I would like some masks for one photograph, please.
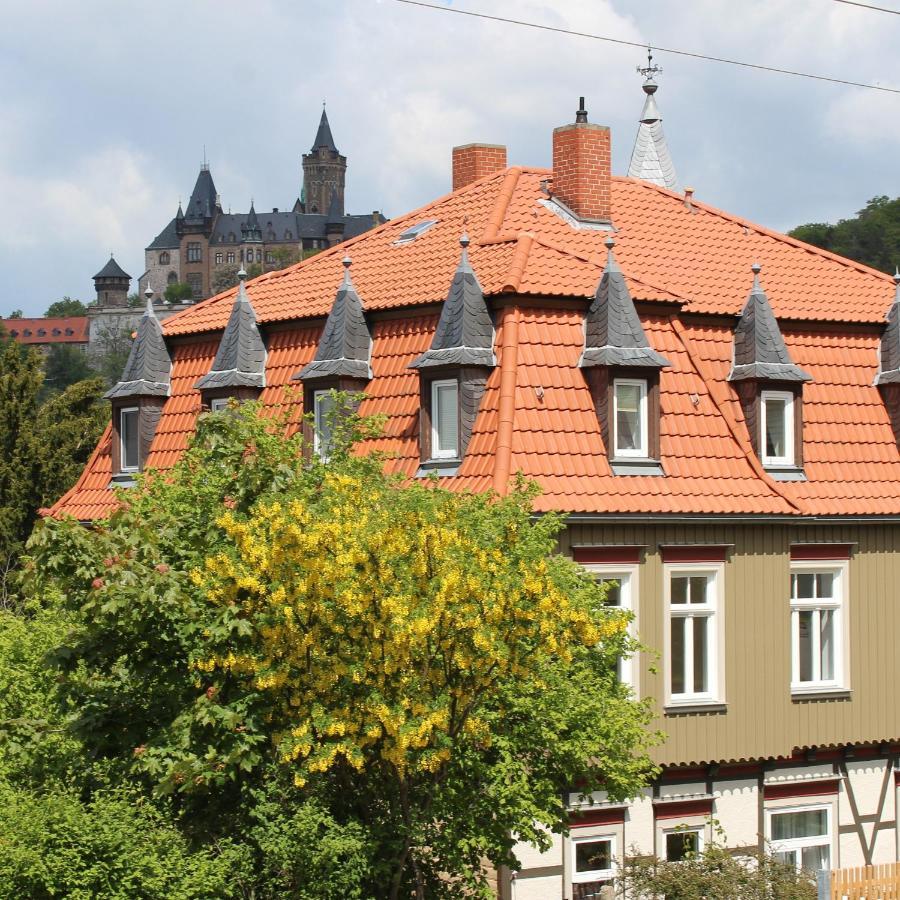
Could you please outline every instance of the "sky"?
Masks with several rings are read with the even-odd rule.
[[[336,142],[348,159],[347,212],[400,215],[449,191],[451,146],[477,141],[507,145],[510,164],[550,165],[552,127],[571,122],[582,94],[592,121],[612,127],[614,174],[626,172],[643,99],[637,68],[646,54],[634,48],[407,6],[392,0],[253,0],[158,0],[144,3],[100,0],[1,0],[0,85],[0,316],[16,308],[35,316],[60,297],[94,298],[92,276],[112,253],[135,280],[143,271],[144,249],[188,198],[205,152],[225,210],[289,208],[300,193],[301,154],[310,150],[324,99]],[[694,188],[696,198],[776,229],[851,216],[875,195],[900,196],[900,96],[743,69],[656,51],[662,69],[657,97],[680,183]],[[900,17],[826,0],[448,0],[443,5],[640,42],[899,88]],[[900,9],[900,0],[882,0],[877,5]]]

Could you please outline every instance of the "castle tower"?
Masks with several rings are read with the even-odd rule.
[[[339,153],[334,141],[324,107],[311,152],[302,156],[303,178],[303,195],[306,213],[333,214],[332,197],[336,195],[340,215],[344,216],[344,194],[347,159]]]
[[[97,305],[104,307],[127,307],[127,297],[130,284],[131,276],[122,269],[111,254],[109,261],[93,278],[97,295]]]

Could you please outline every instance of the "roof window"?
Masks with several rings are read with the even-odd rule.
[[[438,220],[426,220],[409,227],[403,231],[394,243],[396,245],[409,243],[414,241],[422,234],[436,224]]]

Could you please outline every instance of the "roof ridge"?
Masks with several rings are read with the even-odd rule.
[[[493,241],[498,236],[520,177],[523,172],[522,167],[508,167],[504,173],[504,179],[482,235],[482,241]]]
[[[692,206],[730,222],[752,229],[761,234],[832,261],[865,275],[873,275],[883,280],[892,282],[892,276],[874,268],[818,247],[724,210],[698,199],[693,194],[690,201]],[[649,189],[655,190],[681,202],[684,198],[681,194],[644,180],[625,176],[613,176],[615,180],[625,181]]]
[[[516,238],[516,248],[511,259],[504,284],[501,289],[502,292],[517,293],[526,269],[531,249],[536,239],[535,235],[530,232],[521,232]]]
[[[796,499],[785,493],[780,484],[772,479],[762,466],[756,455],[740,433],[740,429],[737,422],[731,415],[730,403],[732,402],[730,396],[716,397],[713,386],[718,384],[717,380],[708,376],[705,366],[694,352],[691,342],[679,319],[669,316],[670,326],[682,345],[692,367],[702,382],[714,404],[716,411],[724,421],[735,443],[758,478],[775,494],[782,499],[798,513],[802,515],[805,511]]]

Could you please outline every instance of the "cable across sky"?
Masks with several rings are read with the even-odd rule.
[[[589,32],[585,32],[518,19],[440,5],[422,0],[394,0],[394,2],[439,12],[449,13],[479,19],[530,28],[560,34],[638,48],[646,49],[648,44]],[[653,50],[670,54],[767,72],[894,94],[900,94],[900,88],[896,88],[771,66],[700,53],[651,43]],[[893,12],[892,10],[870,7],[885,12]],[[849,4],[852,0],[838,0]],[[867,6],[855,2],[851,5]]]

